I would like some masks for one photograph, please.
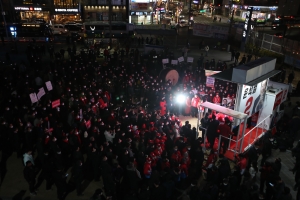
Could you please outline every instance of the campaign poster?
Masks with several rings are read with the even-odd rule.
[[[52,87],[51,81],[47,81],[46,84],[47,90],[49,91],[53,90],[53,85]]]
[[[60,106],[60,99],[53,101],[52,104],[52,108],[56,108],[56,107]]]
[[[38,100],[36,93],[32,93],[29,95],[32,103],[36,103]]]
[[[209,87],[214,87],[214,85],[215,79],[212,77],[209,76],[219,73],[220,71],[205,70],[206,82],[206,86]]]
[[[267,80],[265,80],[253,86],[242,85],[242,93],[240,96],[240,104],[238,109],[236,110],[238,111],[246,114],[250,117],[251,116],[255,113],[259,111],[263,108],[265,97],[267,82]]]
[[[214,87],[214,85],[215,79],[211,77],[207,76],[209,77],[206,77],[206,86],[209,87]]]
[[[43,98],[41,97],[45,95],[45,91],[43,87],[41,88],[40,88],[38,93],[37,94],[37,98],[39,99]]]

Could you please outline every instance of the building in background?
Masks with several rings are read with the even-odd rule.
[[[254,20],[258,23],[264,23],[268,20],[274,20],[277,14],[278,8],[278,1],[276,0],[238,0],[234,1],[228,0],[223,0],[222,8],[223,14],[224,15],[230,17],[234,14],[234,18],[240,19],[241,20],[245,20],[248,6],[249,7],[253,7],[253,11],[252,18]]]
[[[109,6],[112,6],[111,20],[114,21],[127,21],[128,17],[128,4],[126,0],[111,0],[111,5],[109,1],[110,0],[89,0],[85,6],[83,8],[83,15],[84,21],[88,22],[89,21],[109,21]]]
[[[81,5],[79,2],[81,1],[67,0],[53,0],[53,4],[52,9],[53,16],[52,19],[54,23],[76,22],[80,22],[82,21],[81,12]]]
[[[158,9],[157,13],[155,10],[157,6],[157,4],[151,0],[129,0],[129,23],[138,24],[149,24],[154,23],[155,19],[159,18],[157,14],[161,12]]]
[[[14,21],[17,22],[29,22],[44,21],[49,22],[51,18],[51,6],[52,4],[50,0],[12,0],[12,7],[14,11]]]
[[[300,1],[298,0],[277,0],[279,1],[278,10],[278,15],[283,16],[300,16]]]

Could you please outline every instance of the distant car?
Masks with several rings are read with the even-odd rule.
[[[180,19],[184,19],[185,16],[184,15],[180,15],[179,18]]]
[[[71,32],[83,31],[83,27],[82,24],[74,22],[68,22],[66,23],[65,24],[65,28],[67,29]]]
[[[184,27],[188,26],[188,24],[187,20],[182,19],[182,21],[181,19],[179,25],[180,27]]]
[[[53,31],[53,34],[56,35],[66,34],[68,31],[69,30],[65,28],[65,25],[61,24],[53,24],[51,27]]]

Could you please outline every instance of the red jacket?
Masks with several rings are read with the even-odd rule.
[[[144,171],[143,169],[144,175],[150,176],[152,172],[151,163],[146,162],[144,165]]]
[[[216,95],[213,99],[213,103],[221,103],[221,98],[220,97],[216,97]]]
[[[193,97],[191,101],[191,106],[193,107],[197,107],[200,100],[200,99],[198,96],[197,98]]]
[[[166,101],[164,100],[165,101],[160,101],[160,109],[161,107],[160,112],[161,115],[165,115],[166,113]]]
[[[177,163],[180,163],[182,158],[180,151],[176,151],[178,152],[174,152],[171,157],[172,160]]]
[[[229,138],[229,137],[232,133],[230,127],[226,124],[221,124],[218,126],[218,130],[219,134],[225,137]]]
[[[181,171],[184,172],[188,177],[188,168],[187,164],[183,163],[180,165],[180,166]]]

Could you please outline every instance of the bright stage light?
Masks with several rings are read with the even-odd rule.
[[[179,94],[178,96],[177,94],[176,101],[177,103],[182,104],[185,102],[185,98],[186,98],[183,94]]]

